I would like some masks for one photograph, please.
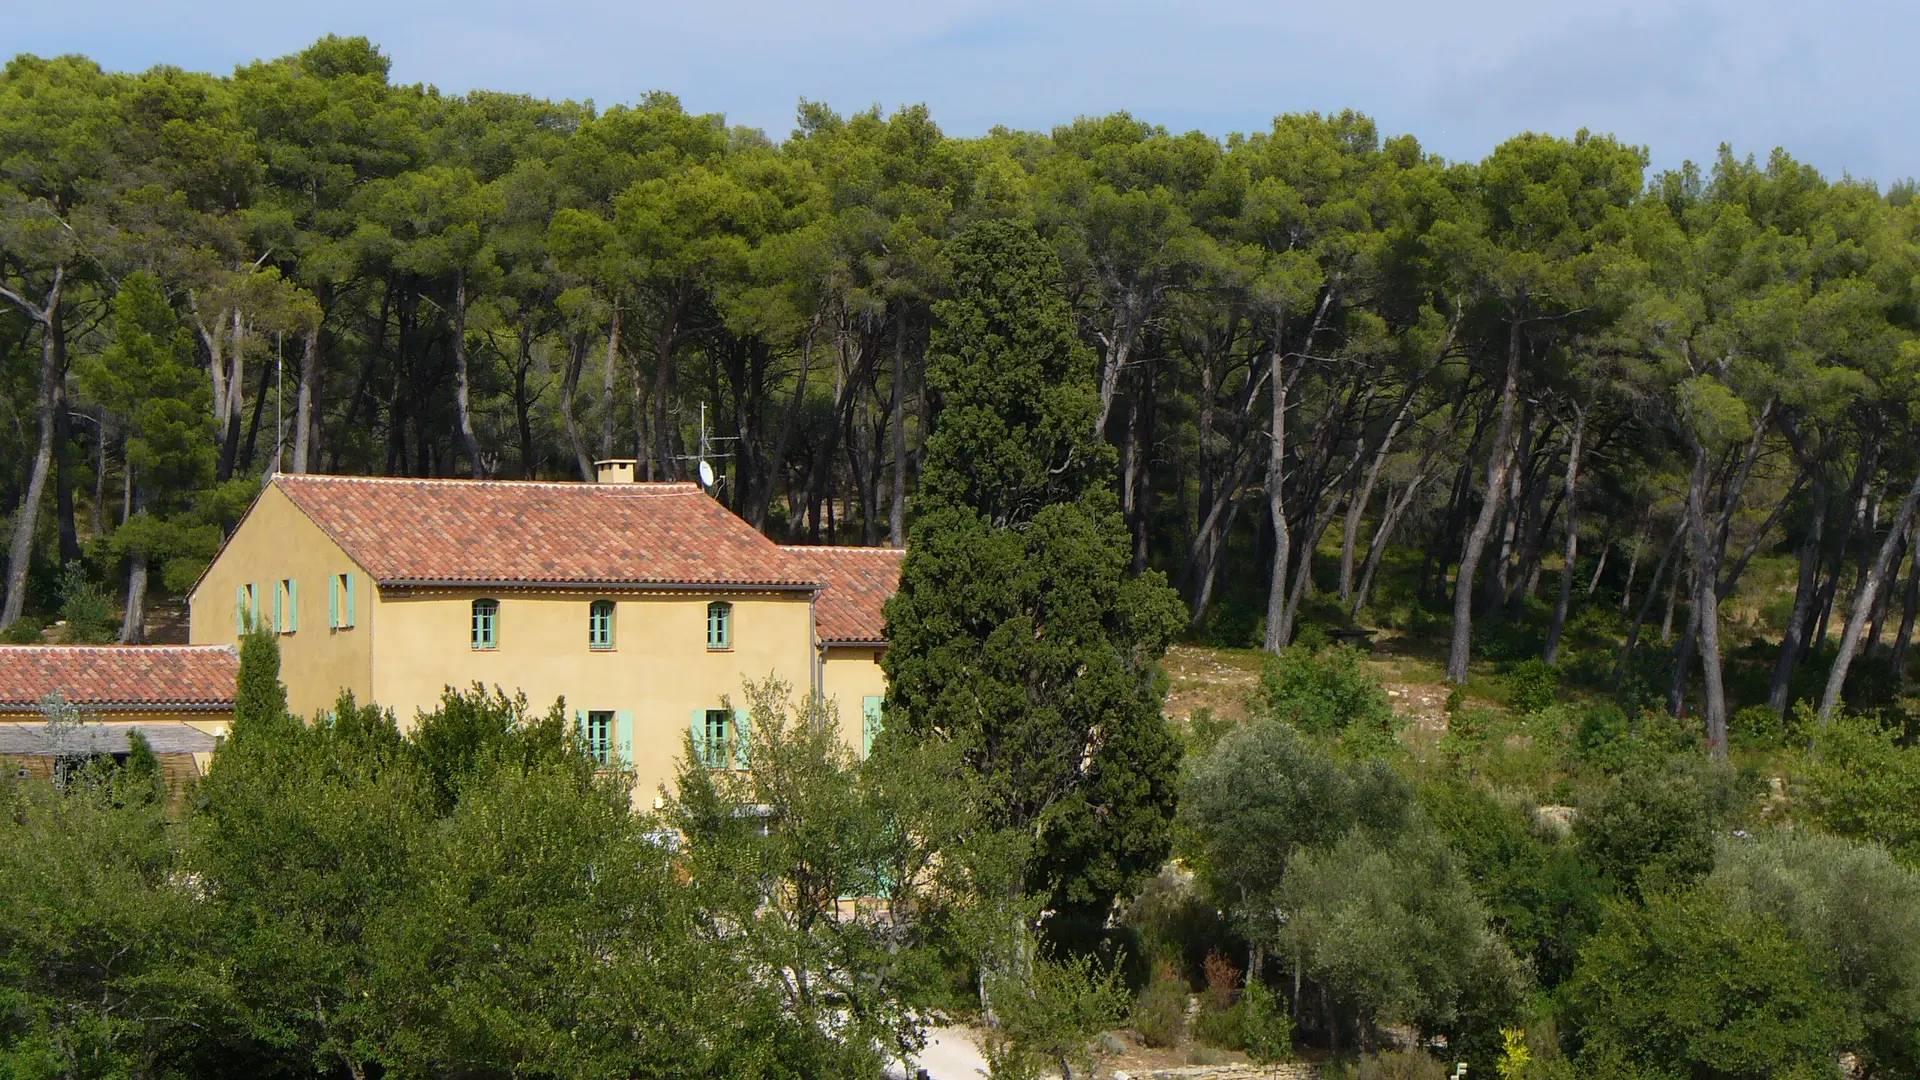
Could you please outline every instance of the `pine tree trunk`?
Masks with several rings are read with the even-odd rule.
[[[466,342],[467,289],[465,271],[456,273],[454,320],[452,345],[455,360],[457,421],[462,448],[469,460],[472,478],[485,479],[489,471],[482,456],[472,420],[471,383]]]
[[[15,513],[13,534],[10,544],[4,605],[0,607],[0,629],[14,624],[23,612],[26,583],[38,515],[52,463],[57,389],[65,368],[60,303],[64,280],[64,268],[58,268],[45,304],[27,311],[41,325],[42,357],[36,406],[38,436],[27,488]]]
[[[1694,468],[1689,487],[1689,515],[1695,563],[1694,620],[1698,625],[1698,648],[1705,687],[1706,710],[1705,723],[1710,752],[1716,757],[1725,758],[1727,750],[1727,714],[1718,631],[1718,585],[1717,554],[1707,526],[1705,501],[1709,461],[1704,448],[1696,448]]]
[[[288,472],[303,475],[309,471],[312,449],[312,436],[317,428],[317,397],[321,379],[320,325],[317,321],[304,335],[303,355],[297,389],[296,424],[292,462]]]
[[[1915,627],[1916,616],[1920,614],[1920,525],[1916,525],[1909,543],[1910,556],[1901,622],[1892,651],[1891,662],[1904,693],[1907,687],[1906,658]]]
[[[1568,461],[1564,481],[1564,501],[1566,517],[1562,572],[1560,576],[1559,592],[1550,621],[1543,659],[1549,665],[1557,665],[1560,640],[1570,605],[1578,552],[1579,521],[1577,511],[1577,482],[1587,413],[1586,409],[1575,406],[1575,421],[1569,440]]]
[[[575,408],[578,383],[583,370],[586,345],[584,336],[576,335],[573,340],[561,385],[560,412],[576,462],[576,466],[583,481],[592,482],[597,479],[596,470],[586,448]]]
[[[1916,503],[1920,503],[1920,473],[1917,473],[1885,538],[1852,601],[1837,655],[1831,669],[1820,703],[1820,716],[1823,727],[1839,704],[1847,673],[1859,644],[1862,631],[1885,577],[1900,537],[1914,513]]]
[[[1278,654],[1290,641],[1291,629],[1287,622],[1288,564],[1290,541],[1285,502],[1285,441],[1288,386],[1284,374],[1284,354],[1277,332],[1269,357],[1272,387],[1272,406],[1269,460],[1266,480],[1269,521],[1274,533],[1274,553],[1267,609],[1267,625],[1263,646],[1269,653]]]
[[[1830,494],[1823,469],[1816,465],[1812,472],[1813,517],[1801,537],[1797,582],[1793,608],[1786,625],[1769,686],[1768,705],[1776,714],[1784,715],[1793,674],[1805,649],[1816,595],[1820,553]]]
[[[604,459],[615,457],[613,443],[617,365],[623,313],[617,297],[612,301],[606,351],[603,362],[603,380],[599,458]]]
[[[1499,406],[1499,417],[1488,460],[1485,502],[1463,548],[1455,583],[1453,621],[1447,673],[1447,681],[1457,684],[1467,681],[1470,660],[1473,589],[1475,574],[1498,515],[1514,451],[1512,444],[1522,336],[1520,320],[1510,321],[1509,355]]]
[[[889,545],[895,548],[903,548],[905,544],[905,517],[907,462],[907,445],[904,415],[908,321],[907,307],[903,303],[897,322],[889,407],[892,460],[889,512]]]

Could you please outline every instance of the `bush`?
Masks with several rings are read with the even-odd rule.
[[[0,643],[33,645],[44,644],[44,624],[30,617],[23,616],[0,632]]]
[[[1216,952],[1208,954],[1203,967],[1207,984],[1200,997],[1196,1026],[1196,1038],[1207,1045],[1226,1050],[1240,1050],[1244,1042],[1243,1011],[1238,1000],[1240,972],[1232,963]]]
[[[1558,672],[1539,657],[1519,662],[1506,677],[1509,706],[1516,711],[1529,714],[1541,711],[1553,704],[1558,690]]]
[[[1770,749],[1779,747],[1784,743],[1785,727],[1781,716],[1763,703],[1742,708],[1733,714],[1728,725],[1730,738],[1738,745],[1754,749]]]
[[[60,585],[62,627],[60,637],[63,644],[100,644],[110,642],[114,636],[115,624],[112,601],[104,588],[90,580],[81,564],[75,561],[65,566]]]
[[[1444,1064],[1421,1050],[1390,1050],[1364,1056],[1357,1064],[1353,1073],[1354,1080],[1446,1080],[1447,1073]]]
[[[1741,1077],[1830,1076],[1848,1024],[1842,995],[1822,977],[1813,955],[1776,920],[1730,910],[1719,891],[1704,889],[1676,895],[1651,895],[1644,906],[1622,903],[1612,906],[1600,931],[1583,947],[1579,969],[1562,991],[1578,1045],[1582,1075],[1620,1076]]]
[[[1818,738],[1818,756],[1809,755],[1801,795],[1814,817],[1827,831],[1849,838],[1879,842],[1909,866],[1920,867],[1920,747],[1899,745],[1895,733],[1869,717],[1837,717]]]
[[[1188,998],[1188,986],[1170,967],[1162,965],[1156,972],[1152,980],[1132,1008],[1131,1025],[1149,1047],[1165,1048],[1177,1045],[1184,1030]]]
[[[1323,734],[1342,732],[1354,725],[1391,733],[1395,725],[1395,715],[1381,683],[1361,669],[1361,654],[1348,646],[1335,646],[1316,651],[1295,644],[1264,663],[1256,693],[1258,703],[1270,715],[1308,733]]]
[[[1584,858],[1601,876],[1629,895],[1640,895],[1658,888],[1691,884],[1713,867],[1715,834],[1752,794],[1749,782],[1724,764],[1682,760],[1666,767],[1638,767],[1621,776],[1596,804],[1584,809],[1575,822],[1574,834]]]

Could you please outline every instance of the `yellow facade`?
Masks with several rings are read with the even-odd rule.
[[[884,647],[863,644],[856,646],[829,645],[823,649],[822,693],[837,705],[843,742],[856,750],[864,752],[867,738],[868,715],[878,715],[874,711],[886,692],[885,676],[880,663],[885,653]]]
[[[697,591],[607,593],[565,590],[394,590],[380,597],[373,616],[375,701],[395,711],[404,729],[420,711],[432,711],[447,686],[464,689],[475,683],[526,694],[531,706],[541,710],[563,697],[570,714],[600,711],[630,714],[636,794],[648,798],[671,779],[695,713],[730,703],[744,708],[743,681],[778,676],[800,694],[813,692],[811,592]],[[491,649],[472,648],[473,601],[488,598],[498,602],[496,645]],[[589,644],[589,610],[595,600],[614,601],[613,648],[598,651]],[[714,602],[731,603],[731,649],[707,649],[707,606]]]
[[[236,609],[242,589],[251,586],[262,626],[274,626],[276,595],[291,581],[295,604],[279,597],[282,682],[288,687],[289,709],[306,718],[332,708],[343,689],[352,691],[359,701],[376,700],[372,675],[372,618],[376,590],[368,575],[282,492],[269,484],[190,596],[190,641],[195,644],[237,644],[241,634]],[[344,587],[352,593],[352,626],[330,627],[332,577],[345,577]],[[337,597],[341,622],[347,621],[347,596]]]
[[[670,780],[696,714],[729,702],[744,707],[743,681],[778,677],[797,695],[820,692],[823,669],[836,680],[850,746],[861,747],[861,698],[881,692],[872,648],[820,665],[815,642],[811,589],[638,588],[601,591],[567,588],[378,588],[366,572],[281,491],[269,485],[191,595],[190,636],[194,644],[237,644],[243,630],[235,607],[251,585],[263,626],[277,626],[290,709],[309,717],[331,708],[343,689],[393,711],[403,730],[439,703],[445,689],[482,685],[524,695],[538,711],[564,697],[569,714],[614,711],[630,729],[636,800],[645,803]],[[601,599],[614,602],[613,647],[595,650],[589,642],[589,607]],[[498,602],[494,648],[473,647],[474,600]],[[708,605],[716,601],[731,604],[730,648],[708,649]],[[330,625],[347,620],[343,590],[352,590],[351,626]]]

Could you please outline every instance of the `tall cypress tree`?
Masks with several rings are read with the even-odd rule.
[[[1115,897],[1156,869],[1167,853],[1178,761],[1177,744],[1165,724],[1152,669],[1183,617],[1180,602],[1159,574],[1128,576],[1129,541],[1114,498],[1113,451],[1091,432],[1098,406],[1093,357],[1075,335],[1053,254],[1030,227],[989,221],[971,226],[948,250],[955,295],[935,305],[926,384],[936,404],[914,531],[890,617],[888,718],[897,731],[956,743],[980,778],[998,824],[1033,841],[1022,890],[1045,890],[1052,907],[1102,918]]]

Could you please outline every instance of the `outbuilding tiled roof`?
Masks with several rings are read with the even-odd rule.
[[[898,588],[904,550],[889,548],[811,546],[791,546],[784,549],[809,573],[817,575],[827,586],[815,604],[816,630],[821,641],[841,643],[884,643],[887,639],[883,606]]]
[[[228,711],[234,705],[238,667],[237,652],[230,646],[0,646],[0,712],[36,712],[47,695],[58,693],[69,703],[88,708]]]
[[[811,588],[819,585],[777,546],[692,483],[560,483],[280,475],[272,482],[381,585],[702,585],[769,588]]]

